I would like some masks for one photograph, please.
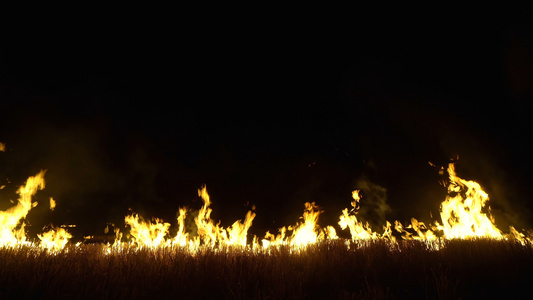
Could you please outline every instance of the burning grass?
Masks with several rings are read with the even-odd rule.
[[[322,211],[316,203],[306,203],[302,217],[295,225],[279,228],[278,234],[267,232],[263,238],[255,236],[250,240],[248,231],[256,215],[254,211],[249,211],[243,220],[235,221],[230,227],[223,227],[211,217],[210,198],[205,186],[197,192],[204,204],[197,214],[191,214],[197,229],[191,233],[184,224],[188,214],[187,208],[179,208],[178,227],[175,236],[170,234],[171,224],[159,219],[147,220],[136,214],[125,217],[126,233],[115,227],[115,236],[106,235],[106,243],[85,244],[69,242],[72,236],[64,226],[50,228],[33,241],[26,236],[25,217],[37,203],[32,201],[33,195],[45,186],[43,171],[32,177],[18,191],[18,203],[5,211],[0,211],[0,298],[143,299],[150,297],[196,299],[200,298],[261,299],[408,299],[503,298],[518,297],[528,293],[527,285],[533,278],[533,237],[511,227],[508,234],[496,227],[487,204],[489,198],[477,182],[463,179],[456,175],[454,167],[451,163],[446,170],[448,176],[448,197],[441,203],[440,220],[426,224],[413,218],[409,224],[386,222],[381,233],[375,231],[357,215],[359,192],[353,191],[352,209],[343,209],[338,224],[342,230],[348,229],[351,238],[339,238],[335,225],[319,226],[318,219]],[[50,198],[50,209],[55,208],[55,201]]]
[[[275,247],[269,254],[237,248],[220,251],[206,249],[194,255],[178,247],[174,248],[141,249],[134,247],[127,247],[109,254],[105,245],[100,244],[68,246],[62,251],[52,255],[41,249],[25,246],[0,249],[0,298],[5,299],[35,299],[39,298],[70,299],[145,299],[149,298],[212,299],[434,299],[509,298],[528,295],[528,285],[533,279],[533,248],[514,241],[487,239],[447,241],[439,251],[428,250],[424,241],[404,241],[393,247],[383,240],[351,242],[349,247],[339,240],[308,245],[297,254],[291,252],[288,246]]]

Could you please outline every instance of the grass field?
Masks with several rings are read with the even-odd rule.
[[[309,246],[299,253],[290,253],[288,248],[278,247],[268,254],[239,249],[215,252],[208,250],[193,255],[180,249],[161,248],[156,250],[125,249],[106,254],[104,244],[69,246],[60,253],[52,254],[34,247],[0,248],[0,298],[5,299],[235,299],[494,299],[512,299],[523,298],[531,294],[529,286],[533,279],[533,248],[514,241],[499,241],[487,239],[447,241],[440,251],[429,251],[424,243],[416,241],[405,241],[393,248],[384,240],[352,244],[348,248],[341,240],[324,242]]]
[[[180,207],[177,230],[169,235],[170,224],[158,219],[147,220],[135,214],[125,217],[125,225],[130,228],[124,232],[115,228],[115,235],[107,228],[104,242],[114,242],[113,246],[99,242],[96,236],[84,237],[86,243],[69,241],[72,236],[64,227],[54,227],[32,239],[26,235],[24,219],[35,204],[31,197],[44,186],[44,170],[32,177],[17,192],[20,196],[17,204],[0,213],[0,299],[303,299],[531,299],[529,285],[533,280],[533,237],[531,232],[519,232],[511,226],[507,234],[497,228],[489,211],[482,210],[489,198],[478,183],[457,177],[452,163],[447,170],[449,176],[448,195],[441,205],[441,223],[424,224],[413,218],[409,224],[387,222],[382,233],[373,232],[368,225],[357,218],[359,190],[353,191],[352,210],[344,209],[338,223],[341,229],[349,229],[351,239],[338,237],[334,226],[321,227],[317,223],[321,210],[315,203],[306,203],[304,212],[297,225],[280,228],[278,236],[268,233],[261,239],[248,233],[256,212],[249,211],[244,220],[238,220],[229,227],[222,227],[211,218],[210,198],[205,187],[197,190],[205,205],[191,216],[197,229],[189,232],[186,225],[187,210]]]

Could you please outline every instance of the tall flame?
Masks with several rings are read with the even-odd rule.
[[[441,205],[441,217],[443,224],[444,236],[449,239],[456,238],[463,239],[477,237],[486,237],[498,239],[502,239],[502,232],[494,225],[494,220],[490,214],[481,212],[489,199],[488,195],[477,182],[465,180],[456,175],[454,164],[449,164],[447,171],[448,171],[450,182],[448,186],[448,195],[445,200]]]
[[[46,171],[42,170],[36,175],[28,178],[25,185],[20,187],[16,193],[19,195],[18,204],[4,211],[0,211],[0,247],[13,246],[26,242],[25,224],[22,221],[27,215],[30,210],[37,205],[37,201],[32,203],[32,196],[39,190],[43,189],[45,186],[44,175]]]
[[[205,186],[198,190],[198,194],[204,202],[204,204],[200,210],[198,216],[194,219],[197,227],[197,231],[198,235],[196,238],[196,244],[198,245],[203,244],[208,245],[211,247],[215,247],[217,240],[225,240],[226,238],[225,231],[216,224],[214,222],[210,217],[212,210],[209,206],[211,205],[210,197]]]
[[[180,208],[179,211],[179,215],[177,219],[178,223],[179,226],[178,231],[173,241],[173,243],[178,245],[181,247],[185,247],[189,242],[189,236],[187,232],[185,230],[185,220],[187,212],[187,208]]]

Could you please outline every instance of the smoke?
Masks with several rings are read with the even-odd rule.
[[[198,228],[195,221],[195,218],[197,218],[199,214],[199,210],[198,209],[194,209],[188,208],[187,213],[185,220],[185,232],[189,234],[190,238],[191,237],[197,236],[197,230]],[[176,220],[179,215],[179,213],[176,214]]]
[[[373,230],[379,231],[386,223],[388,214],[391,212],[391,208],[387,202],[387,189],[369,181],[364,175],[356,181],[356,188],[361,190],[362,198],[359,203],[360,207],[358,211],[358,217],[362,222],[367,221],[371,226]]]

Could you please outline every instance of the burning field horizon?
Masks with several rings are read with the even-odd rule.
[[[361,7],[328,12],[324,7],[274,5],[239,9],[223,4],[227,9],[182,6],[176,9],[142,7],[140,12],[91,5],[79,10],[49,12],[24,10],[0,21],[0,199],[0,299],[430,299],[531,298],[528,287],[533,280],[533,159],[531,152],[533,120],[533,25],[529,11],[496,7],[426,10],[371,10]]]
[[[211,200],[205,185],[198,190],[198,196],[203,200],[203,206],[196,212],[184,206],[179,209],[174,237],[170,236],[170,228],[175,225],[155,217],[141,216],[135,212],[124,217],[125,230],[118,225],[108,223],[105,229],[106,236],[115,235],[111,247],[120,247],[125,243],[132,247],[152,249],[170,247],[180,247],[194,254],[204,248],[216,249],[230,247],[249,248],[255,251],[268,251],[271,247],[288,246],[296,251],[302,247],[324,241],[342,239],[337,234],[337,230],[349,230],[351,241],[385,240],[393,247],[401,240],[418,240],[427,244],[428,249],[439,250],[443,240],[485,238],[500,240],[515,240],[524,245],[532,244],[531,233],[523,229],[521,233],[511,225],[506,233],[496,226],[494,218],[490,213],[489,196],[476,181],[461,179],[456,173],[454,163],[449,163],[446,169],[442,166],[438,173],[447,175],[446,185],[448,194],[440,206],[440,219],[427,224],[413,217],[410,223],[404,225],[399,221],[387,221],[380,229],[371,228],[367,220],[358,220],[357,213],[360,208],[361,190],[353,190],[351,207],[344,209],[339,217],[338,224],[320,227],[318,223],[319,217],[324,212],[316,202],[304,202],[304,213],[296,223],[278,228],[276,232],[267,231],[263,237],[251,236],[248,232],[256,215],[254,205],[244,218],[225,228],[220,225],[220,221],[211,219]],[[48,225],[48,230],[37,235],[37,240],[29,239],[26,232],[26,217],[30,210],[39,204],[31,199],[38,191],[45,188],[45,170],[41,170],[38,174],[29,177],[24,185],[17,190],[19,198],[17,203],[4,211],[0,211],[1,228],[0,247],[15,247],[22,245],[41,248],[54,253],[62,250],[73,236],[66,229],[77,224],[65,224],[58,226]],[[186,220],[192,211],[195,226],[192,230],[186,226]],[[49,206],[52,212],[56,207],[56,202],[51,196]],[[82,237],[88,241],[99,241],[92,235]],[[93,233],[98,237],[102,233]]]
[[[413,217],[410,222],[388,221],[380,228],[372,228],[367,221],[358,217],[362,192],[354,189],[351,205],[340,212],[337,224],[319,226],[319,216],[324,213],[319,203],[305,202],[303,214],[295,223],[268,231],[262,236],[251,235],[249,231],[257,214],[254,206],[243,218],[226,227],[211,218],[211,199],[205,185],[197,191],[204,205],[197,211],[182,206],[174,222],[132,213],[125,216],[123,224],[108,224],[105,232],[83,237],[83,242],[70,242],[75,224],[49,225],[35,239],[27,236],[28,213],[37,205],[47,205],[53,211],[58,205],[52,197],[48,203],[38,203],[33,200],[35,194],[45,188],[45,169],[30,177],[17,191],[19,199],[0,214],[0,298],[87,298],[116,299],[156,297],[259,299],[309,298],[315,299],[462,298],[492,298],[523,294],[524,285],[533,278],[529,269],[533,264],[533,239],[529,230],[518,230],[512,227],[505,231],[497,227],[490,211],[489,196],[476,181],[460,178],[453,162],[437,169],[443,177],[448,193],[440,206],[440,219],[426,224]]]

